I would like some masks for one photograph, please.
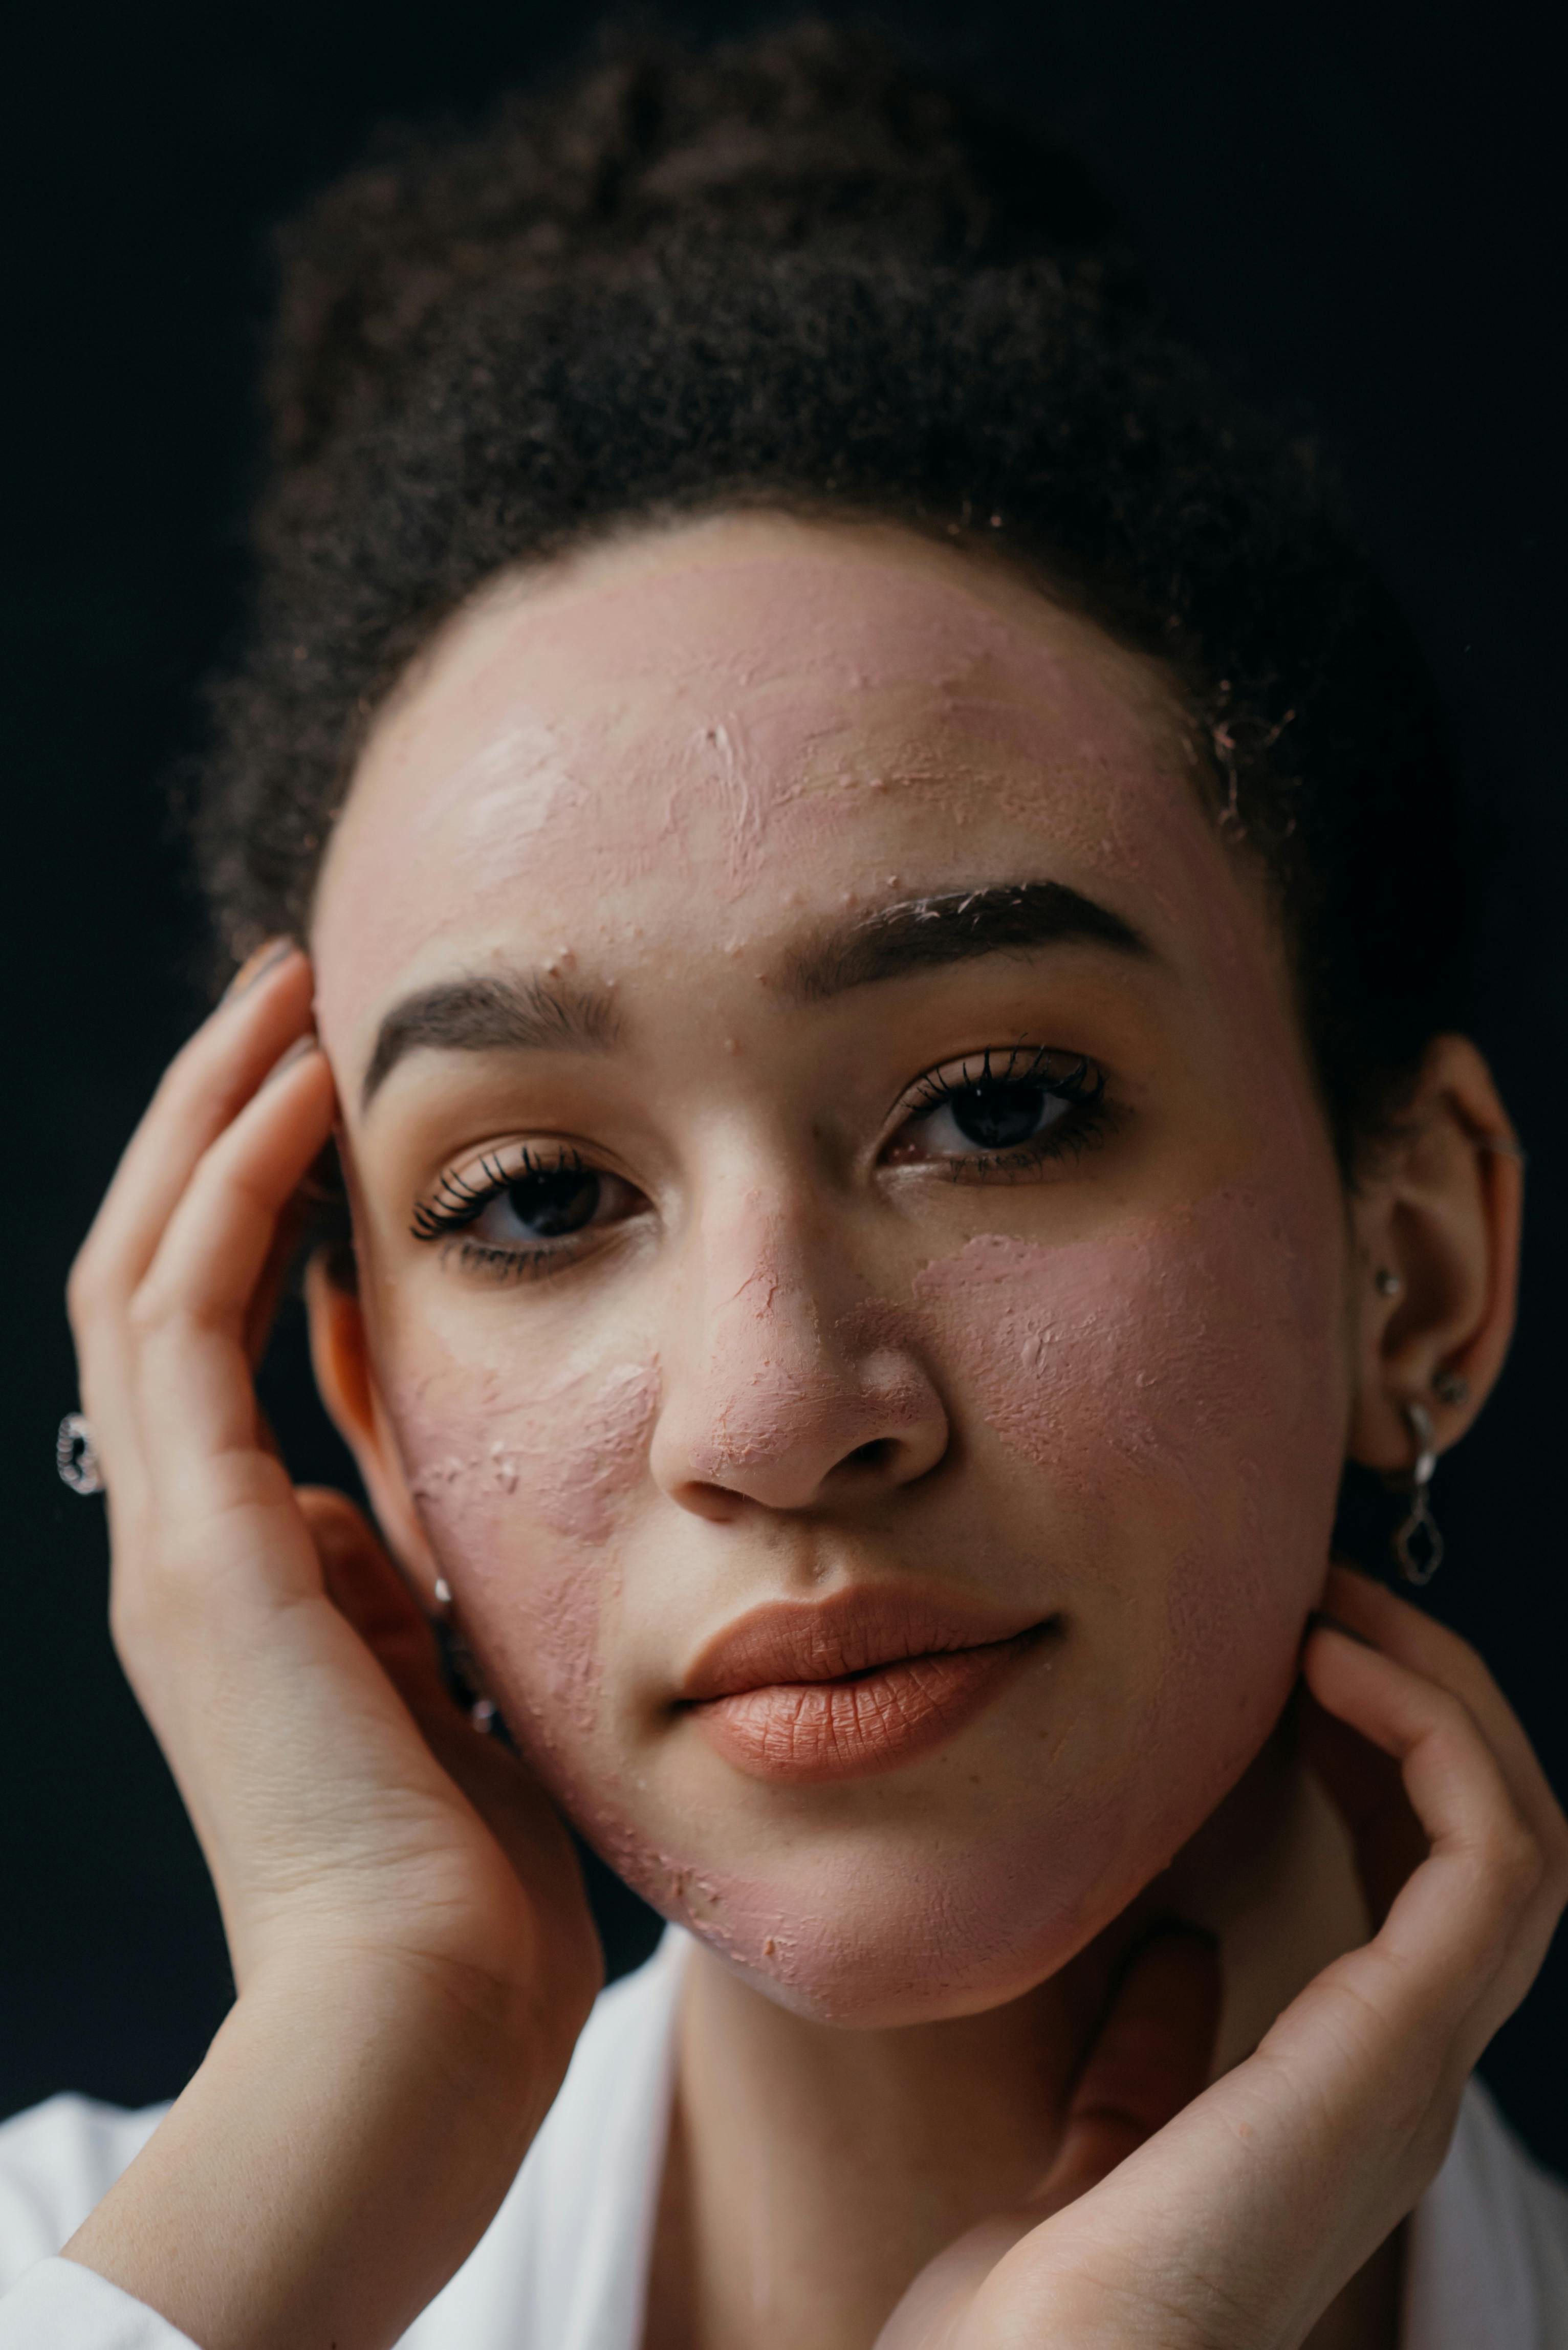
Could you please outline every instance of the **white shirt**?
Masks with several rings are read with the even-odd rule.
[[[468,2260],[403,2336],[400,2350],[639,2350],[653,2223],[668,2128],[677,1996],[690,1938],[670,1928],[649,1962],[599,1997],[551,2112],[492,2224]],[[1533,2164],[1478,2082],[1468,2085],[1449,2158],[1413,2215],[1401,2350],[1568,2350],[1568,2189]],[[0,2350],[193,2350],[186,2335],[90,2271],[55,2255],[157,2127],[167,2106],[130,2112],[64,2093],[0,2126]]]

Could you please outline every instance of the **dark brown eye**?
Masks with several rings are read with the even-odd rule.
[[[955,1090],[949,1102],[953,1125],[965,1139],[986,1150],[1007,1149],[1031,1140],[1067,1109],[1069,1104],[1060,1096],[1051,1094],[1041,1082],[981,1082]]]
[[[633,1187],[618,1176],[586,1164],[575,1152],[543,1159],[524,1150],[521,1165],[507,1167],[498,1155],[485,1159],[474,1171],[443,1176],[433,1198],[416,1206],[411,1227],[415,1238],[431,1241],[462,1232],[482,1251],[521,1257],[542,1253],[589,1228],[622,1221],[646,1204]]]
[[[603,1186],[599,1175],[589,1168],[561,1166],[527,1173],[509,1184],[501,1198],[524,1235],[535,1240],[557,1238],[579,1231],[591,1222],[599,1206]]]
[[[966,1159],[1049,1156],[1076,1137],[1082,1141],[1091,1133],[1105,1088],[1105,1073],[1085,1057],[1032,1047],[973,1055],[962,1064],[935,1073],[918,1087],[914,1104],[888,1154],[893,1164],[939,1159],[958,1165]]]

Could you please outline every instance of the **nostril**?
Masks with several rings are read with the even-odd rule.
[[[895,1440],[887,1437],[870,1440],[856,1448],[845,1456],[844,1465],[879,1470],[891,1464],[898,1449]]]

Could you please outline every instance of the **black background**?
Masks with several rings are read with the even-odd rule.
[[[0,2113],[69,2086],[132,2106],[175,2093],[199,2061],[232,1993],[214,1905],[178,1798],[109,1648],[101,1508],[67,1496],[52,1472],[53,1429],[76,1390],[59,1298],[67,1263],[161,1066],[197,1016],[193,915],[162,811],[161,778],[193,733],[192,687],[233,638],[244,587],[242,525],[255,450],[252,385],[266,289],[265,226],[347,162],[379,120],[473,106],[568,55],[598,12],[522,0],[510,6],[291,0],[195,11],[85,0],[30,16],[5,101],[5,432],[4,838],[12,967],[6,980],[3,1607],[0,1642]],[[1559,79],[1526,13],[1394,5],[1049,0],[1017,12],[984,0],[898,9],[891,21],[1065,135],[1126,212],[1183,327],[1258,398],[1285,405],[1325,437],[1442,682],[1477,802],[1499,843],[1476,1026],[1532,1151],[1521,1331],[1500,1394],[1436,1487],[1451,1555],[1430,1601],[1490,1659],[1561,1789],[1568,1785],[1568,1723],[1563,1704],[1565,1202],[1563,712]],[[1568,1953],[1562,1947],[1485,2068],[1537,2151],[1568,2170]],[[266,1387],[301,1474],[337,1473],[291,1322],[282,1331]],[[600,1884],[615,1963],[646,1945],[644,1922]],[[1390,870],[1385,917],[1422,954],[1426,911]],[[740,28],[779,13],[695,6],[681,20],[698,33]]]

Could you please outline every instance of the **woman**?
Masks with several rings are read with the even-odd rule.
[[[1428,1482],[1495,1380],[1511,1328],[1521,1169],[1485,1062],[1459,1033],[1464,856],[1426,681],[1314,469],[1163,338],[1112,229],[1067,169],[856,38],[813,28],[707,58],[648,57],[345,183],[295,239],[273,381],[279,443],[252,651],[223,698],[201,841],[220,928],[244,966],[149,1109],[72,1276],[85,1415],[111,1513],[114,1635],[213,1866],[239,1996],[173,2108],[125,2116],[61,2098],[6,2126],[3,2344],[639,2350],[1146,2345],[1518,2345],[1568,2340],[1568,2200],[1512,2143],[1469,2074],[1533,1977],[1568,1889],[1568,1830],[1506,1702],[1465,1646],[1329,1554],[1347,1458],[1402,1487],[1397,1563],[1418,1581],[1437,1558]],[[327,1165],[343,1178],[306,1274],[317,1375],[375,1507],[290,1487],[249,1376]],[[608,1994],[557,1804],[673,1925],[649,1967]],[[449,1700],[431,1621],[472,1660],[472,1716]]]

